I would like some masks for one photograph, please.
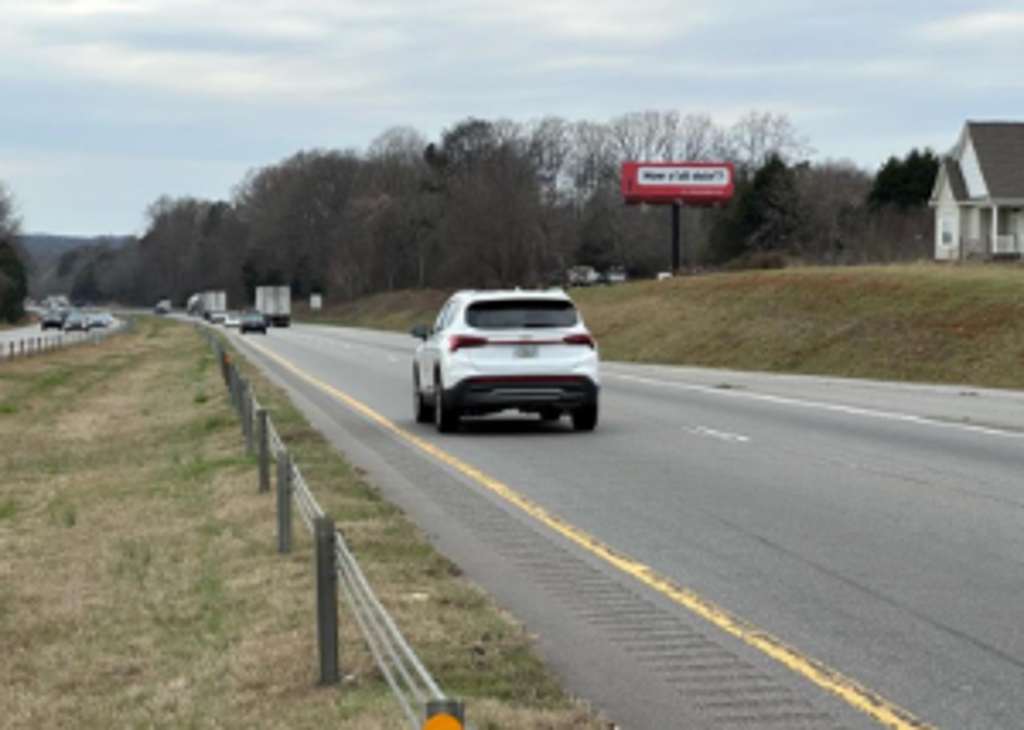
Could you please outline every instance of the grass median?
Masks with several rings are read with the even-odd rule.
[[[297,522],[295,553],[284,558],[276,553],[274,496],[257,494],[257,460],[245,456],[241,433],[209,347],[191,327],[143,317],[134,334],[0,365],[0,586],[0,728],[220,727],[357,728],[369,730],[404,727],[404,719],[345,610],[341,615],[342,685],[318,688],[311,541]],[[531,637],[428,545],[413,525],[322,440],[280,393],[253,372],[252,381],[322,506],[331,513],[381,599],[424,662],[447,692],[466,701],[468,722],[478,728],[608,728],[608,723],[566,695],[531,650]]]

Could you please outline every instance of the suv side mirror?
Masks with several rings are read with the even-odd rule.
[[[427,325],[422,325],[417,325],[411,329],[411,334],[412,336],[422,340],[428,339],[429,335],[429,329]]]

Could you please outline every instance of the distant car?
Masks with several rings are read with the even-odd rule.
[[[165,315],[171,313],[171,304],[170,300],[165,299],[159,301],[154,308],[154,313],[158,315]]]
[[[416,349],[413,371],[413,403],[416,422],[425,423],[433,420],[439,432],[456,431],[462,415],[482,415],[510,409],[539,414],[543,421],[553,421],[568,413],[576,431],[592,431],[598,422],[599,364],[597,345],[570,297],[563,290],[517,291],[467,291],[456,293],[445,303],[432,329],[420,324],[411,333],[424,341]]]
[[[207,318],[210,323],[215,324],[224,324],[227,314],[227,312],[220,310],[209,311]]]
[[[225,327],[234,328],[239,328],[240,324],[241,316],[238,311],[229,311],[225,313],[223,323]]]
[[[74,331],[83,331],[87,332],[89,329],[89,324],[85,315],[78,311],[70,311],[64,320],[63,325],[63,331],[67,332]]]
[[[91,312],[86,314],[86,318],[89,328],[105,328],[109,327],[113,324],[114,320],[113,316],[108,312]]]
[[[624,269],[616,267],[612,267],[605,271],[600,278],[600,284],[611,285],[625,283],[627,280],[627,275]]]
[[[240,333],[259,332],[265,335],[267,334],[267,325],[266,320],[263,314],[257,311],[252,311],[242,314],[239,327]]]
[[[40,325],[42,330],[47,330],[52,328],[62,330],[64,326],[65,313],[59,310],[50,310],[43,314]]]

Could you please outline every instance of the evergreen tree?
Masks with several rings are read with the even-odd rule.
[[[901,160],[894,156],[890,157],[876,175],[873,187],[868,195],[868,203],[875,210],[888,206],[904,211],[926,205],[933,189],[940,165],[940,161],[932,151],[927,149],[921,151],[914,148]]]
[[[15,244],[6,240],[0,240],[0,319],[13,324],[24,316],[24,301],[28,291],[28,275],[27,268]]]
[[[794,172],[778,155],[772,153],[755,175],[751,186],[747,192],[748,200],[741,223],[749,248],[756,251],[786,251],[794,245],[793,236],[798,227],[799,215],[799,200]]]
[[[708,257],[712,263],[721,264],[744,257],[754,252],[787,251],[795,246],[794,236],[799,226],[799,198],[794,171],[777,155],[771,154],[750,180],[737,178],[733,202],[717,215],[711,234]]]

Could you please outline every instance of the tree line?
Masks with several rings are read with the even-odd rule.
[[[558,285],[570,266],[622,267],[633,277],[651,276],[670,267],[670,223],[666,209],[624,206],[620,192],[620,166],[623,161],[732,161],[737,171],[735,199],[718,209],[683,208],[682,237],[687,269],[781,265],[792,259],[815,265],[905,260],[931,254],[931,218],[920,200],[908,204],[891,197],[909,158],[888,161],[895,173],[878,177],[843,162],[809,163],[810,145],[785,115],[753,111],[726,127],[706,115],[643,111],[603,123],[573,122],[551,116],[527,123],[469,118],[450,126],[433,142],[411,127],[392,128],[379,136],[364,150],[309,149],[248,173],[225,200],[162,197],[147,208],[143,235],[123,246],[97,246],[64,255],[56,277],[76,300],[150,303],[165,296],[179,304],[195,291],[226,288],[231,302],[251,301],[256,285],[288,284],[296,297],[320,292],[336,302],[391,289]],[[934,179],[938,162],[931,153],[914,151],[913,175]],[[921,172],[920,158],[930,159],[933,169]]]
[[[20,220],[16,214],[13,194],[5,183],[0,179],[0,321],[11,323],[18,322],[24,315],[24,301],[28,292],[28,273],[27,258],[20,245]]]

